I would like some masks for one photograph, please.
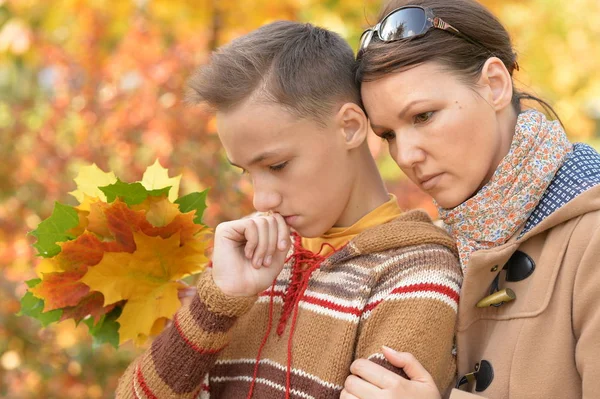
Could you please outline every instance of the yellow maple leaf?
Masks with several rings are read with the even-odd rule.
[[[166,325],[169,320],[170,319],[165,318],[161,318],[156,320],[151,330],[151,335],[155,336],[159,334],[166,326]]]
[[[99,198],[103,201],[106,201],[106,195],[98,188],[100,187],[109,185],[114,183],[118,180],[113,172],[104,172],[95,163],[91,165],[81,167],[79,171],[78,176],[74,179],[77,185],[77,189],[69,193],[77,199],[83,206],[85,202],[85,195],[93,198],[95,197]],[[81,209],[85,211],[90,209]]]
[[[156,324],[160,325],[161,321],[165,319],[171,319],[177,310],[181,307],[181,303],[178,297],[178,291],[182,285],[175,283],[171,283],[158,286],[151,292],[151,296],[163,299],[150,300],[152,299],[138,300],[128,300],[124,306],[121,314],[117,321],[120,323],[119,336],[120,345],[129,340],[133,340],[135,344],[139,346],[144,344],[147,338],[157,332]],[[166,300],[169,298],[175,298],[171,300]]]
[[[83,200],[82,202],[81,200],[79,205],[75,207],[78,211],[85,212],[89,212],[93,204],[99,202],[100,198],[95,197],[91,197],[88,195],[84,193],[83,196]],[[71,194],[75,193],[75,191],[70,193]]]
[[[39,278],[42,278],[44,273],[62,272],[63,271],[56,259],[52,258],[43,258],[35,268],[36,273]]]
[[[134,236],[136,249],[134,253],[118,252],[107,252],[98,264],[89,268],[86,274],[80,281],[89,286],[91,290],[101,292],[105,299],[104,306],[123,300],[127,300],[118,321],[120,325],[119,333],[120,344],[132,338],[138,344],[153,332],[153,327],[159,318],[171,318],[181,304],[178,298],[178,290],[183,286],[177,280],[189,275],[203,270],[208,260],[205,256],[206,242],[199,240],[189,241],[182,247],[178,233],[168,238],[152,237],[135,231]]]
[[[173,221],[177,215],[180,215],[179,205],[172,203],[170,200],[163,196],[149,196],[145,201],[138,205],[131,206],[131,209],[138,211],[141,210],[146,210],[146,218],[149,223],[156,227],[162,227],[167,225]]]
[[[173,203],[178,197],[179,188],[181,177],[180,175],[170,178],[168,176],[168,170],[162,167],[157,158],[153,166],[148,167],[144,173],[141,183],[147,190],[156,190],[171,186],[169,192],[168,199]]]
[[[161,333],[164,328],[166,327],[167,323],[170,320],[167,318],[160,318],[156,320],[151,329],[150,336],[155,336]],[[136,339],[134,339],[134,343],[138,346],[140,346],[144,344],[148,338],[149,337],[143,334],[138,334]]]

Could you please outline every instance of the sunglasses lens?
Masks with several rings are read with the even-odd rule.
[[[371,40],[373,35],[373,31],[371,30],[367,30],[361,35],[360,40],[359,50],[364,50],[369,44]]]
[[[380,36],[385,41],[391,41],[410,37],[424,33],[426,22],[426,18],[425,11],[421,8],[404,8],[388,15],[384,21],[382,21],[380,29]]]

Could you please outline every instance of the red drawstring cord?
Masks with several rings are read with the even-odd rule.
[[[295,258],[289,285],[284,296],[284,303],[277,329],[277,333],[281,336],[285,330],[286,322],[293,310],[293,316],[288,339],[286,375],[286,399],[290,398],[291,382],[292,342],[295,329],[298,311],[298,304],[308,286],[308,281],[313,271],[319,268],[320,264],[328,257],[319,255],[325,246],[329,246],[335,253],[335,247],[327,243],[323,243],[316,254],[302,247],[301,242],[301,237],[294,232],[293,253],[284,261],[286,263],[293,258]],[[251,399],[256,382],[261,354],[266,343],[272,327],[274,298],[276,278],[271,287],[269,309],[269,314],[267,330],[260,345],[257,356],[252,379],[247,399]]]
[[[301,242],[301,237],[296,234],[294,236],[294,249],[293,254],[286,259],[286,264],[290,259],[295,258],[295,260],[290,278],[290,282],[285,294],[282,312],[277,328],[277,332],[280,337],[283,333],[288,319],[297,303],[296,298],[302,295],[304,282],[308,280],[313,270],[317,268],[327,257],[319,254],[325,246],[330,246],[335,252],[335,248],[327,243],[323,243],[318,252],[314,253],[302,247]]]

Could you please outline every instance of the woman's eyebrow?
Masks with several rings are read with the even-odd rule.
[[[411,108],[418,104],[427,102],[429,100],[423,99],[415,99],[411,101],[398,113],[398,118],[401,119],[406,115]]]

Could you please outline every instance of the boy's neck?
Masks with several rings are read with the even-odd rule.
[[[366,144],[358,148],[355,154],[356,158],[356,176],[351,193],[344,212],[334,227],[346,227],[351,226],[366,215],[389,200],[388,192],[383,181],[368,147]]]

